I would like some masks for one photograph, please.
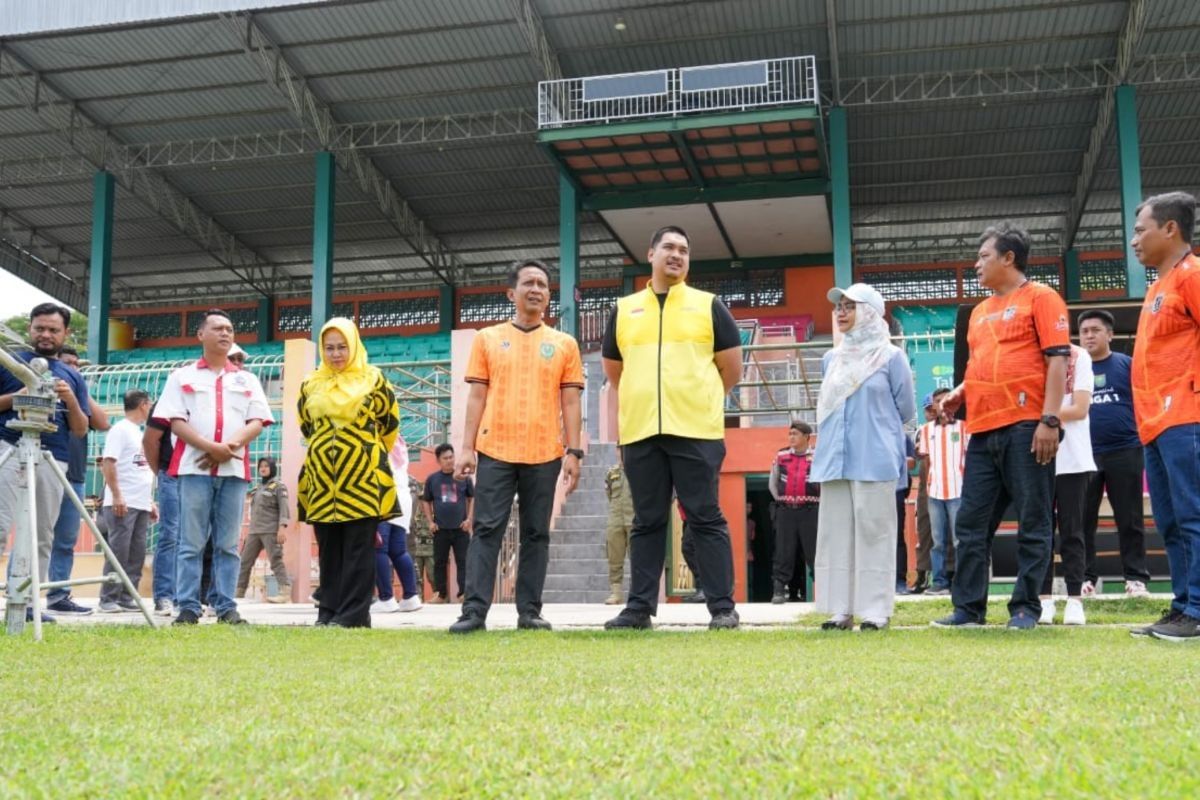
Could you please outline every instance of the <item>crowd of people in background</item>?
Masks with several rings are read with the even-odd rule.
[[[1085,625],[1084,601],[1100,587],[1096,538],[1101,503],[1108,497],[1117,531],[1125,596],[1148,597],[1143,473],[1169,564],[1172,602],[1160,620],[1132,632],[1173,642],[1200,638],[1200,261],[1192,253],[1196,200],[1179,192],[1149,198],[1139,206],[1132,245],[1140,261],[1159,275],[1144,298],[1132,357],[1112,350],[1115,319],[1097,307],[1079,314],[1075,346],[1067,306],[1057,291],[1026,277],[1030,237],[1008,222],[989,227],[981,236],[974,270],[989,295],[972,310],[966,332],[968,359],[961,383],[925,395],[917,424],[912,370],[889,330],[883,296],[866,283],[831,289],[836,344],[824,357],[815,426],[793,421],[769,475],[774,535],[771,602],[813,591],[826,630],[879,630],[889,626],[897,593],[949,595],[954,611],[933,624],[945,628],[979,627],[987,618],[993,536],[1006,518],[1016,522],[1016,565],[1006,625],[1021,630],[1058,621],[1056,578],[1063,580],[1063,625]],[[436,447],[437,467],[422,481],[410,475],[397,398],[350,319],[332,318],[318,332],[319,364],[302,383],[297,410],[306,451],[296,486],[297,521],[311,525],[320,551],[316,625],[369,628],[372,614],[419,610],[429,581],[433,604],[462,603],[452,633],[483,631],[493,598],[497,561],[515,499],[519,547],[515,588],[519,629],[549,630],[542,614],[553,498],[576,488],[581,470],[582,363],[576,339],[545,324],[553,276],[541,261],[523,261],[508,276],[513,319],[478,332],[465,373],[469,386],[462,444]],[[221,624],[245,624],[238,610],[260,552],[267,555],[276,586],[269,600],[286,603],[293,591],[282,553],[293,526],[289,494],[275,457],[262,457],[251,474],[249,446],[274,419],[261,383],[245,364],[229,314],[210,309],[197,328],[201,356],[171,373],[159,398],[135,388],[124,395],[123,417],[112,423],[91,397],[66,339],[71,312],[50,302],[32,309],[27,361],[46,358],[58,401],[54,431],[42,434],[42,445],[82,496],[89,430],[107,431],[99,464],[104,486],[98,518],[110,549],[135,586],[141,577],[151,522],[159,522],[152,569],[154,612],[187,626],[211,612]],[[673,502],[686,523],[685,552],[714,629],[738,627],[729,528],[718,501],[717,480],[725,454],[723,398],[741,378],[741,339],[732,315],[718,297],[687,285],[691,242],[683,229],[670,225],[653,233],[647,255],[652,274],[645,288],[617,301],[601,345],[605,376],[618,395],[620,461],[606,473],[609,604],[624,606],[605,629],[648,629],[657,610]],[[36,474],[38,564],[43,582],[69,579],[80,522],[77,506],[45,464]],[[20,464],[12,457],[0,466],[0,537],[12,529]],[[14,449],[12,396],[23,386],[0,369],[0,457]],[[905,520],[913,470],[917,476],[915,581],[909,585]],[[120,583],[106,583],[99,593],[102,614],[138,610],[140,604]],[[51,615],[92,614],[61,585],[47,595]],[[626,556],[631,569],[628,595],[623,591]],[[456,587],[448,580],[453,553]]]

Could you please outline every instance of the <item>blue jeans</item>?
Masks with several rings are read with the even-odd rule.
[[[929,497],[928,508],[933,546],[931,553],[932,586],[936,589],[943,589],[948,587],[950,583],[945,568],[946,560],[947,542],[956,543],[955,529],[956,519],[961,503],[961,497],[944,500]]]
[[[1145,463],[1154,519],[1158,530],[1163,538],[1169,566],[1173,597],[1172,608],[1194,618],[1200,618],[1200,424],[1192,423],[1169,428],[1145,447]]]
[[[236,608],[234,597],[240,560],[237,548],[248,481],[239,478],[184,475],[178,478],[180,513],[180,536],[177,554],[176,579],[176,600],[181,610],[189,610],[198,616],[201,612],[200,591],[203,552],[211,529],[213,542],[213,578],[210,596],[214,610],[220,616]]]
[[[69,497],[64,494],[54,529],[53,541],[48,568],[48,579],[53,582],[70,579],[73,570],[74,552],[78,537],[81,523],[81,515]],[[47,593],[46,603],[49,605],[69,597],[72,591],[69,587],[52,590]],[[76,495],[82,498],[85,484],[72,482],[70,486]]]
[[[956,519],[956,569],[952,598],[955,609],[975,622],[985,622],[987,606],[991,541],[1004,511],[1011,502],[1018,518],[1017,549],[1017,576],[1008,609],[1012,617],[1021,612],[1036,618],[1041,614],[1039,591],[1052,554],[1054,462],[1039,466],[1030,448],[1038,422],[1025,421],[972,436],[967,451],[961,503]]]
[[[376,553],[377,578],[376,582],[379,599],[385,601],[394,598],[392,579],[393,566],[402,583],[403,598],[407,599],[417,594],[415,573],[412,559],[406,548],[406,531],[404,527],[384,521],[379,524],[377,530]]]
[[[159,490],[158,497],[159,513],[158,528],[153,561],[153,590],[154,600],[175,600],[176,559],[179,540],[180,508],[178,479],[169,475],[164,471],[159,473]]]

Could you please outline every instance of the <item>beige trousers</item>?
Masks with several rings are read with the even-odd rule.
[[[895,481],[873,482],[840,480],[822,483],[818,520],[818,533],[814,571],[817,610],[833,615],[856,616],[865,621],[882,623],[891,618],[894,606],[896,566],[896,521]]]

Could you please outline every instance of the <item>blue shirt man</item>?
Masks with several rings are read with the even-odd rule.
[[[1144,455],[1134,416],[1131,380],[1132,358],[1111,350],[1114,320],[1109,312],[1098,308],[1081,313],[1078,324],[1080,344],[1091,355],[1094,379],[1093,396],[1089,411],[1092,451],[1097,470],[1090,475],[1086,491],[1084,522],[1085,567],[1083,593],[1094,592],[1099,580],[1095,541],[1102,498],[1107,493],[1116,523],[1126,596],[1149,597],[1146,583],[1150,578],[1146,562],[1143,490]]]
[[[19,359],[28,364],[38,357],[46,359],[58,400],[52,418],[56,430],[41,434],[41,445],[65,472],[70,453],[69,441],[72,436],[81,438],[87,434],[89,401],[85,382],[79,373],[57,359],[69,331],[70,310],[52,303],[43,303],[31,310],[29,334],[33,350],[18,354]],[[13,406],[13,396],[25,390],[24,384],[8,370],[0,368],[0,459],[6,459],[0,466],[0,547],[11,527],[16,513],[21,466],[17,457],[16,446],[21,434],[6,425],[17,416]],[[35,470],[38,565],[41,580],[46,581],[54,530],[62,500],[64,487],[47,461],[42,458]]]

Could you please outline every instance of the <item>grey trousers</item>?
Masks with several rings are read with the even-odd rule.
[[[896,557],[896,524],[895,482],[871,482],[839,480],[822,483],[819,508],[814,587],[817,610],[833,615],[859,617],[864,620],[881,623],[890,619],[894,609]]]
[[[44,457],[38,464],[35,475],[36,489],[37,538],[39,573],[41,582],[47,581],[49,559],[53,543],[54,531],[62,501],[64,489]],[[26,490],[21,486],[21,471],[15,446],[0,441],[0,458],[12,450],[12,454],[0,468],[0,551],[4,551],[8,543],[8,535],[15,521],[18,497],[18,492]],[[64,462],[57,462],[64,473],[68,465]]]
[[[278,542],[276,534],[272,533],[251,533],[247,534],[240,556],[240,566],[236,592],[239,597],[243,595],[247,589],[251,573],[260,552],[266,550],[277,584],[282,587],[291,586],[283,559],[283,548]]]
[[[135,588],[139,584],[145,560],[147,533],[149,525],[150,511],[128,508],[124,516],[119,517],[114,514],[111,506],[105,506],[102,510],[107,529],[105,539]],[[98,596],[101,603],[110,602],[133,602],[133,598],[121,583],[103,585]]]

